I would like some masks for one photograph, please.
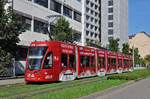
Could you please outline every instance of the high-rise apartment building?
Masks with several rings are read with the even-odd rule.
[[[114,38],[114,39],[118,38],[120,39],[119,43],[119,47],[122,48],[122,44],[126,42],[128,42],[128,0],[101,0],[101,41],[103,46],[107,47],[108,43],[109,45],[109,40]]]
[[[100,28],[99,30],[100,26],[100,22],[99,24],[100,19],[99,14],[100,16],[100,8],[99,10],[100,6],[100,1],[98,0],[82,0],[82,40],[83,46],[87,41],[91,40],[90,41],[100,40]]]

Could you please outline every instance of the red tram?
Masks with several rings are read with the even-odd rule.
[[[119,73],[131,71],[133,70],[133,57],[128,55],[125,55],[121,53],[116,53],[109,51],[100,49],[92,48],[85,46],[75,46],[75,45],[57,41],[47,41],[45,42],[32,42],[28,51],[27,60],[26,58],[25,75],[25,81],[31,82],[52,81],[66,81],[73,80],[77,78],[81,78],[93,76],[103,76],[106,74]]]

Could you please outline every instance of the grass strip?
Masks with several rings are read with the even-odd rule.
[[[99,79],[104,77],[94,77],[92,78],[88,78],[76,80],[75,81],[61,82],[45,84],[44,83],[40,85],[38,84],[34,85],[36,84],[28,84],[30,85],[22,84],[8,85],[4,88],[1,88],[0,93],[0,97],[5,96],[12,94],[17,94],[22,92],[26,92],[25,93],[29,91],[36,91],[41,89],[42,88],[52,87],[64,85],[69,84],[80,82],[85,81],[89,81],[95,79],[93,80]]]
[[[78,86],[77,87],[69,88],[62,90],[52,93],[46,93],[43,95],[36,95],[38,96],[27,98],[30,99],[73,99],[77,98],[91,94],[95,92],[101,91],[105,89],[110,88],[114,86],[117,86],[124,83],[129,82],[126,80],[103,80],[105,81],[96,82],[91,84]]]

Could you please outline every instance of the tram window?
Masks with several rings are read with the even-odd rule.
[[[75,66],[75,56],[73,55],[69,55],[69,66],[70,68],[74,68]]]
[[[114,66],[115,68],[116,64],[116,60],[117,59],[113,58],[111,63],[113,67]]]
[[[61,64],[63,68],[66,68],[67,66],[67,62],[68,58],[67,54],[61,54]]]
[[[85,56],[80,56],[80,59],[81,67],[85,67]]]
[[[120,59],[119,58],[118,63],[119,67],[122,67],[122,60]]]
[[[48,53],[45,59],[45,60],[44,64],[43,69],[51,69],[53,66],[53,61],[52,57],[53,59],[52,54],[51,52],[49,53]]]
[[[129,65],[129,61],[128,60],[124,60],[124,65],[125,67]]]
[[[102,65],[104,68],[105,66],[105,61],[104,56],[102,59],[101,57]]]
[[[133,62],[134,61],[130,60],[130,66],[133,66]]]
[[[91,66],[94,67],[95,67],[95,59],[93,55],[91,58]]]
[[[86,56],[86,67],[90,67],[90,57],[88,56]]]
[[[104,57],[99,57],[98,60],[99,67],[105,67],[105,61]]]
[[[102,66],[101,62],[101,58],[99,56],[98,59],[98,66],[101,67]]]
[[[111,66],[111,58],[108,58],[108,66]]]

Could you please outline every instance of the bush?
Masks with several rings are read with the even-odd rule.
[[[12,62],[11,61],[12,55],[9,53],[5,51],[0,48],[0,75],[7,75],[9,70],[12,66]]]
[[[145,78],[149,76],[150,76],[150,70],[138,70],[136,71],[127,73],[112,75],[108,76],[108,78],[106,79],[111,80],[137,80]]]

